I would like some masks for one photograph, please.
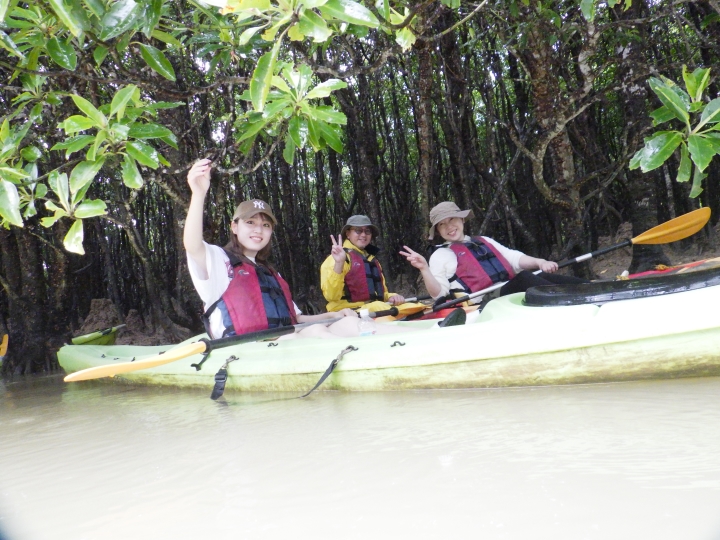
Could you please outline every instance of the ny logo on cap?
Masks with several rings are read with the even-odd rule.
[[[264,204],[262,201],[256,200],[253,202],[255,208],[264,209]]]

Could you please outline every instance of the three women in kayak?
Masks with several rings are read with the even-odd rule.
[[[214,338],[300,323],[324,321],[343,317],[329,326],[318,324],[306,327],[298,333],[284,338],[300,334],[306,337],[330,337],[359,335],[358,315],[350,309],[316,315],[304,315],[293,302],[288,285],[269,263],[272,234],[277,221],[269,205],[258,198],[243,202],[235,210],[231,226],[231,240],[223,247],[206,243],[203,238],[203,215],[205,198],[210,185],[211,161],[203,158],[191,167],[187,178],[192,194],[184,228],[184,242],[191,278],[206,310],[203,317],[208,334]],[[377,333],[395,332],[392,328],[377,327]]]
[[[522,292],[533,286],[569,283],[582,283],[587,281],[573,276],[554,275],[558,268],[557,263],[529,256],[519,251],[508,248],[488,237],[481,236],[471,237],[464,233],[465,220],[473,217],[472,210],[462,210],[454,203],[446,200],[430,210],[430,222],[429,239],[433,240],[438,232],[445,242],[436,245],[428,263],[424,257],[407,246],[400,252],[412,266],[420,271],[429,294],[435,299],[478,292],[498,283],[506,282],[500,289],[500,295]],[[479,303],[484,296],[478,296],[472,299],[472,303]],[[538,275],[530,271],[539,270]]]

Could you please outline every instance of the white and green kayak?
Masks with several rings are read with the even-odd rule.
[[[435,321],[401,322],[387,323],[423,329],[417,332],[334,339],[303,339],[248,343],[212,350],[200,371],[190,365],[202,361],[199,353],[153,368],[116,376],[137,384],[212,387],[215,374],[231,355],[238,358],[227,366],[227,390],[305,392],[315,384],[333,359],[350,345],[358,349],[345,354],[321,389],[363,391],[524,386],[589,383],[646,379],[720,375],[720,268],[707,271],[619,282],[595,283],[573,287],[543,287],[491,301],[476,319],[462,326],[438,328]],[[162,347],[132,346],[67,345],[57,353],[61,365],[68,373],[106,364],[141,361],[182,345]]]

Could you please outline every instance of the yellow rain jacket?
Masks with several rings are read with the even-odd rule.
[[[345,286],[344,280],[345,276],[350,270],[350,263],[347,257],[341,274],[335,273],[334,269],[335,261],[332,256],[328,256],[321,266],[321,287],[324,297],[328,302],[327,307],[327,311],[338,311],[344,308],[349,308],[354,309],[362,307],[374,311],[380,311],[389,309],[393,306],[384,302],[375,301],[370,303],[360,302],[352,303],[342,298]],[[352,249],[358,252],[369,260],[373,260],[375,256],[369,255],[366,251],[361,250],[350,241],[346,239],[343,244],[343,248],[348,249]],[[396,293],[387,292],[387,288],[384,275],[382,277],[383,286],[386,290],[385,297],[386,301]]]

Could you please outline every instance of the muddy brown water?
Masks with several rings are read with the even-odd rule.
[[[4,383],[0,391],[0,537],[9,540],[82,539],[329,538],[637,539],[720,540],[720,378],[675,380],[602,385],[463,391],[426,391],[387,393],[320,392],[302,401],[268,394],[228,395],[223,403],[210,401],[208,392],[89,383],[65,385],[56,376]]]

